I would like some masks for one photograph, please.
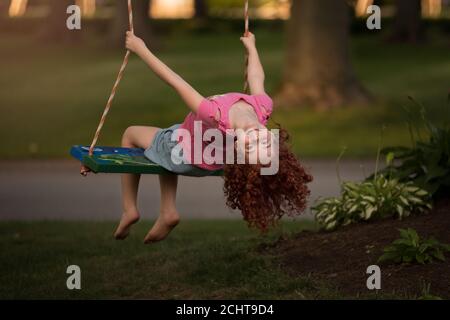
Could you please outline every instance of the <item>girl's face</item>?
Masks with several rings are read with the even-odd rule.
[[[253,164],[268,164],[272,155],[272,151],[273,135],[267,128],[263,127],[261,128],[254,128],[241,132],[237,132],[237,139],[235,143],[236,150],[241,157],[244,157],[246,163]]]

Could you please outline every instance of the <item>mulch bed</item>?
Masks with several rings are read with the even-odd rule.
[[[363,297],[373,293],[367,289],[366,284],[367,277],[366,270],[369,265],[378,264],[377,259],[383,254],[383,248],[399,237],[398,228],[415,228],[421,238],[433,236],[443,243],[450,243],[450,198],[436,204],[433,210],[427,214],[412,216],[401,221],[389,219],[367,223],[350,225],[333,232],[302,232],[292,239],[278,241],[274,248],[266,248],[280,256],[282,265],[295,275],[310,275],[314,278],[329,283],[338,289],[343,295],[351,297]],[[381,293],[387,296],[391,294],[411,298],[421,296],[425,284],[431,284],[430,293],[446,299],[450,299],[450,255],[447,253],[445,262],[436,261],[428,265],[412,264],[403,264],[399,265],[379,264],[381,269]]]

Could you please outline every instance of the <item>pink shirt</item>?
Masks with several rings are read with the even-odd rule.
[[[206,164],[203,159],[200,164],[194,163],[194,152],[189,152],[194,149],[194,121],[201,121],[201,130],[202,136],[207,129],[214,128],[218,128],[222,133],[225,138],[227,129],[232,129],[230,124],[229,115],[229,111],[233,105],[242,100],[252,106],[261,124],[266,125],[269,118],[272,112],[273,106],[273,101],[267,94],[253,95],[248,95],[240,93],[226,93],[228,94],[219,95],[206,98],[202,101],[197,112],[192,112],[188,114],[180,128],[188,130],[191,136],[191,141],[182,141],[183,154],[191,154],[189,162],[203,169],[213,171],[223,168],[223,164]],[[202,142],[202,155],[203,149],[212,142]],[[225,153],[222,158],[225,159]]]

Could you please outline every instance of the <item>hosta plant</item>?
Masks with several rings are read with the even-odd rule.
[[[388,246],[384,250],[384,254],[379,258],[378,262],[408,263],[417,263],[424,264],[433,262],[434,259],[445,261],[445,253],[450,251],[450,245],[440,243],[435,238],[431,237],[427,239],[421,239],[414,229],[409,228],[407,229],[399,229],[401,237]]]
[[[372,219],[393,216],[401,219],[413,213],[421,213],[431,209],[430,197],[428,192],[416,186],[411,182],[400,182],[395,179],[390,179],[382,175],[378,175],[371,180],[357,183],[351,182],[343,182],[342,187],[341,196],[329,198],[321,200],[311,209],[315,216],[316,220],[321,227],[326,230],[332,230],[340,226],[344,226],[354,222],[371,220]]]

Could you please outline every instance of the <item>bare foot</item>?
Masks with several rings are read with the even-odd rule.
[[[172,230],[179,223],[180,219],[179,215],[176,211],[172,213],[161,213],[159,217],[153,226],[144,239],[144,243],[147,244],[159,241],[165,239]]]
[[[127,211],[123,213],[121,220],[114,234],[114,238],[117,240],[123,240],[129,235],[131,226],[137,222],[138,222],[140,216],[137,210],[134,211]]]

